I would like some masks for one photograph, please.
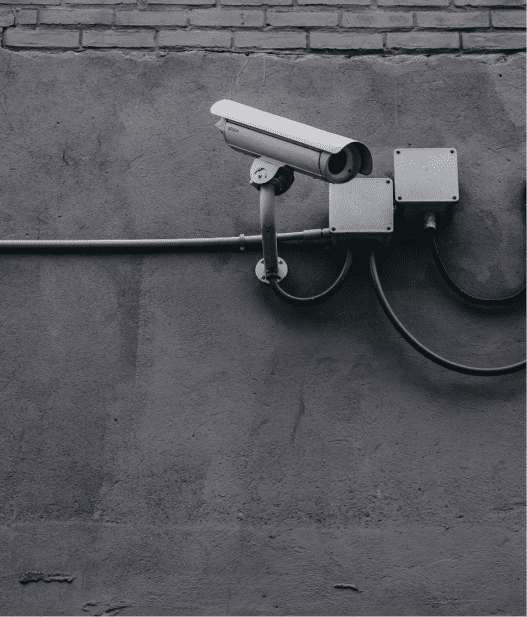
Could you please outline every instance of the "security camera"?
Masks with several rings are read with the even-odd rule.
[[[216,125],[223,134],[226,142],[235,150],[244,154],[278,163],[309,176],[337,184],[348,182],[358,174],[369,175],[372,170],[372,159],[370,151],[363,143],[242,104],[228,100],[220,100],[211,107],[211,113],[222,117]]]

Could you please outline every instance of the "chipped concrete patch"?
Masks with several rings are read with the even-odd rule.
[[[64,582],[71,583],[75,577],[65,574],[61,573],[47,574],[43,572],[34,571],[30,571],[23,574],[20,578],[20,583],[25,584],[32,582],[42,581],[47,583],[52,582]]]

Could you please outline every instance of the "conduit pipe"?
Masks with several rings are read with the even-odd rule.
[[[210,248],[237,247],[243,250],[245,246],[262,246],[262,235],[248,235],[240,234],[239,236],[225,237],[201,238],[166,239],[97,239],[75,240],[0,240],[0,252],[19,251],[42,251],[59,250],[64,251],[113,249],[130,250],[181,250],[193,248]],[[329,228],[275,234],[279,243],[296,242],[306,242],[316,240],[328,240],[331,235]]]

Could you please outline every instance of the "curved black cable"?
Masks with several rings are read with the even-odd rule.
[[[267,277],[273,290],[281,299],[291,304],[299,306],[313,306],[322,303],[337,292],[343,284],[350,270],[352,263],[352,253],[350,249],[347,249],[346,259],[338,277],[332,285],[323,292],[315,296],[307,297],[296,297],[289,294],[280,287],[275,277]]]
[[[449,286],[453,290],[461,297],[469,302],[489,306],[509,305],[525,298],[526,287],[524,283],[522,288],[510,296],[499,298],[482,298],[474,296],[465,291],[456,284],[447,271],[441,258],[437,244],[435,234],[435,228],[429,227],[425,230],[428,233],[433,257],[437,267],[444,280]]]
[[[370,254],[370,270],[376,294],[385,313],[392,324],[402,337],[415,349],[430,360],[448,369],[461,373],[479,376],[497,376],[516,372],[521,370],[525,370],[526,364],[525,360],[515,364],[507,366],[495,368],[476,368],[463,365],[444,359],[427,348],[414,338],[405,328],[394,313],[388,302],[382,289],[376,266],[375,255],[374,249]]]

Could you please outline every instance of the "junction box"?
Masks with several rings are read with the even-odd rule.
[[[399,148],[394,151],[394,203],[403,205],[405,215],[421,215],[427,212],[442,213],[449,212],[451,208],[459,199],[459,192],[457,158],[457,152],[455,148]]]
[[[393,184],[390,178],[356,178],[346,183],[329,185],[329,226],[333,237],[337,242],[357,239],[374,240],[384,243],[390,238],[394,227]]]

